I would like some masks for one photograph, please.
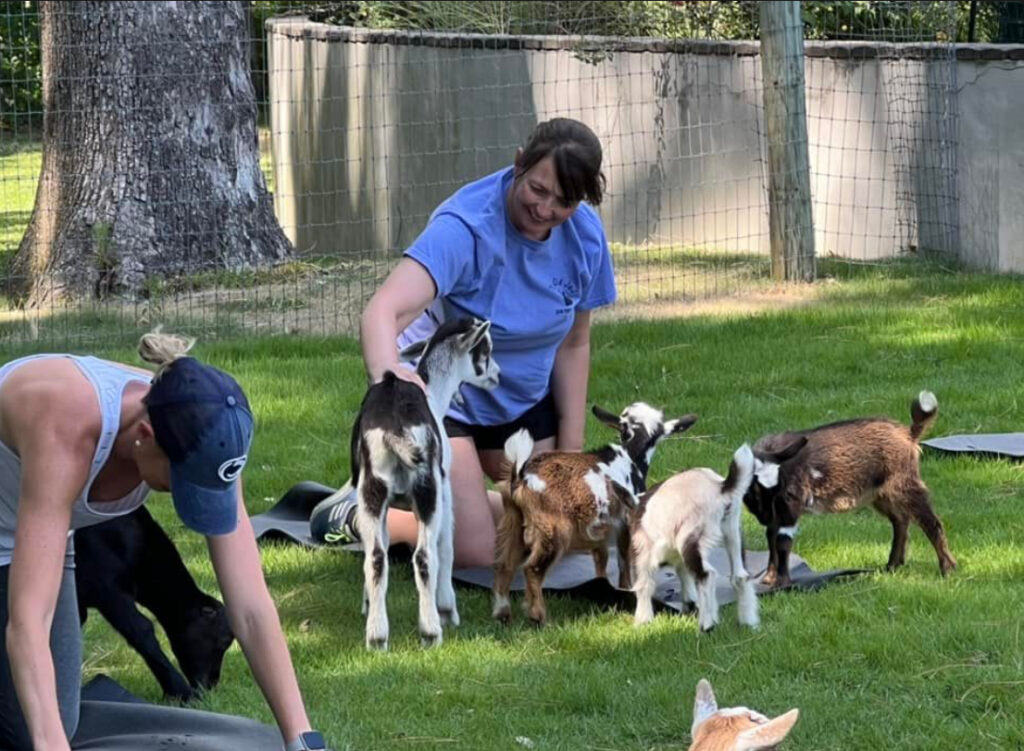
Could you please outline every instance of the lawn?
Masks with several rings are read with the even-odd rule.
[[[736,626],[734,606],[723,607],[724,624],[708,635],[698,634],[692,617],[660,615],[649,628],[634,629],[629,612],[604,611],[580,600],[549,598],[550,626],[541,632],[525,625],[517,607],[513,626],[493,624],[486,591],[458,589],[463,624],[438,650],[422,651],[415,635],[416,597],[409,566],[393,566],[389,599],[393,648],[386,654],[365,652],[360,611],[361,560],[347,553],[265,544],[264,569],[284,624],[313,721],[338,749],[686,749],[695,687],[699,677],[710,678],[723,705],[743,704],[773,715],[799,706],[801,717],[784,749],[1024,749],[1024,542],[1022,465],[1004,461],[942,457],[926,451],[921,466],[960,567],[947,579],[940,578],[935,554],[918,528],[912,528],[906,568],[835,583],[819,593],[785,593],[762,599],[762,627],[754,633]],[[639,321],[600,320],[594,328],[590,400],[615,411],[636,399],[648,400],[672,413],[697,412],[701,420],[683,437],[663,444],[653,461],[652,482],[689,466],[706,465],[724,472],[734,448],[767,432],[865,414],[884,414],[906,422],[912,397],[927,387],[939,397],[939,418],[931,434],[1021,431],[1020,365],[1024,340],[1024,285],[1016,278],[952,273],[941,268],[897,274],[868,267],[838,284],[822,285],[814,299],[784,310]],[[198,343],[197,353],[236,374],[247,390],[257,414],[257,437],[245,475],[249,513],[260,513],[301,479],[339,485],[347,476],[348,431],[365,387],[358,345],[348,338],[226,338]],[[888,555],[892,527],[870,510],[804,520],[794,550],[817,569],[882,566]],[[94,613],[86,626],[87,676],[105,672],[150,701],[160,701],[159,689],[139,657]],[[236,643],[227,654],[222,682],[199,706],[272,721]],[[202,587],[216,591],[202,539],[184,530],[164,495],[149,504],[176,541]],[[763,532],[745,512],[747,547],[764,549]],[[591,445],[611,436],[591,417],[586,438]],[[129,347],[103,353],[132,359]]]

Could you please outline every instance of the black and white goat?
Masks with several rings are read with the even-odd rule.
[[[517,568],[523,565],[526,584],[525,604],[529,618],[542,626],[547,618],[542,592],[543,582],[548,571],[566,551],[592,551],[597,577],[606,577],[609,544],[617,536],[620,573],[619,587],[629,587],[629,543],[625,512],[636,506],[637,496],[645,491],[647,474],[658,442],[670,435],[688,430],[697,420],[696,414],[666,421],[662,412],[641,401],[629,406],[618,416],[595,405],[592,412],[599,420],[619,431],[621,444],[609,444],[590,452],[549,451],[530,458],[535,444],[525,428],[510,437],[505,444],[508,481],[500,483],[504,509],[497,536],[493,618],[507,622],[510,617],[509,590]]]
[[[381,381],[368,389],[353,427],[351,441],[351,480],[357,491],[356,527],[365,549],[363,614],[367,616],[366,645],[387,650],[389,633],[386,599],[388,573],[386,512],[389,506],[414,512],[419,529],[413,564],[419,597],[419,630],[424,646],[442,643],[442,617],[455,627],[459,622],[452,579],[453,557],[453,513],[450,481],[451,447],[443,426],[444,416],[463,383],[490,390],[497,385],[501,370],[491,356],[490,322],[463,318],[444,322],[429,339],[409,346],[399,354],[403,362],[420,358],[416,370],[428,391],[387,371]]]
[[[937,416],[938,402],[933,394],[923,390],[911,405],[911,426],[885,418],[862,418],[833,423],[806,430],[767,435],[754,444],[755,478],[743,502],[765,527],[770,554],[768,569],[761,583],[782,588],[790,583],[788,559],[800,517],[805,514],[840,513],[870,504],[891,521],[893,537],[887,568],[891,570],[904,564],[909,524],[912,520],[921,527],[936,551],[941,574],[945,575],[957,565],[950,552],[942,523],[935,513],[919,470],[920,438]]]
[[[683,588],[684,600],[697,608],[700,630],[709,631],[719,622],[719,608],[716,593],[716,572],[708,561],[710,551],[724,542],[730,564],[730,579],[738,600],[738,620],[743,625],[754,627],[759,625],[758,600],[744,562],[741,523],[744,496],[753,479],[755,458],[749,446],[745,444],[735,452],[726,478],[707,468],[694,468],[674,475],[640,497],[637,509],[630,514],[630,521],[636,598],[635,623],[640,626],[653,620],[652,598],[655,591],[655,575],[659,567],[666,562],[674,564]]]

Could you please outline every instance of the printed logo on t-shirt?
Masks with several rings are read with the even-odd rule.
[[[549,286],[553,290],[557,291],[561,296],[565,307],[558,308],[555,312],[558,314],[564,314],[572,311],[574,302],[578,296],[578,292],[576,286],[571,282],[562,278],[553,278]]]

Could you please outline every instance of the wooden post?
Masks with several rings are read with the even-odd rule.
[[[769,171],[770,246],[773,279],[812,281],[815,277],[815,256],[810,184],[804,77],[803,33],[800,2],[787,0],[780,2],[760,2],[761,57]]]

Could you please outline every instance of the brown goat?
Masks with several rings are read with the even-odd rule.
[[[885,418],[861,418],[825,425],[812,429],[765,436],[755,444],[755,478],[743,502],[766,528],[769,550],[769,565],[762,584],[783,588],[790,583],[788,558],[801,514],[839,513],[870,505],[889,519],[893,527],[893,539],[887,569],[892,570],[904,564],[909,522],[918,524],[935,547],[942,576],[957,566],[949,550],[943,526],[935,513],[919,469],[920,438],[937,416],[938,404],[934,395],[924,390],[911,404],[912,425],[908,426]]]
[[[509,590],[516,571],[522,564],[526,581],[525,605],[529,618],[541,626],[547,621],[542,589],[545,574],[568,551],[591,551],[597,576],[605,579],[609,545],[616,536],[620,569],[619,587],[630,587],[629,534],[624,513],[637,505],[637,496],[646,490],[646,478],[656,445],[667,436],[687,430],[697,421],[696,414],[666,421],[660,411],[640,401],[629,406],[618,417],[595,405],[592,412],[604,423],[619,430],[621,444],[610,444],[592,452],[549,451],[531,458],[534,442],[526,430],[519,431],[506,441],[504,479],[500,484],[504,509],[497,536],[493,617],[506,623],[510,618]]]
[[[711,685],[704,678],[698,683],[694,705],[694,715],[691,731],[692,743],[688,751],[752,751],[776,748],[785,738],[799,719],[799,709],[793,709],[771,720],[758,712],[742,707],[719,709]]]

